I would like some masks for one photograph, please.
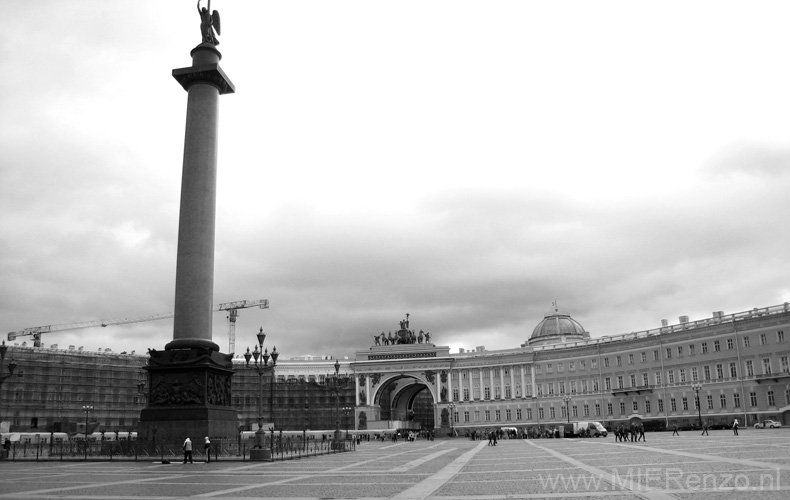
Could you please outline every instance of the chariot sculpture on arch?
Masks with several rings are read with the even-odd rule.
[[[211,2],[208,0],[207,7],[200,8],[200,4],[201,0],[198,0],[197,7],[201,20],[200,28],[201,30],[202,43],[209,43],[215,45],[219,45],[219,42],[216,37],[221,34],[220,16],[217,10],[211,11]]]

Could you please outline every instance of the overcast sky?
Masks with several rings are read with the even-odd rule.
[[[696,319],[790,302],[790,64],[790,4],[783,2],[278,1],[250,2],[212,1],[221,14],[221,65],[238,91],[221,97],[214,303],[269,298],[270,310],[242,309],[237,325],[236,353],[251,345],[260,325],[285,358],[307,354],[344,357],[371,346],[371,335],[396,329],[408,311],[413,328],[430,331],[436,344],[468,348],[507,349],[522,345],[555,301],[595,337],[653,328],[684,314]],[[0,56],[0,332],[35,326],[158,314],[173,311],[179,200],[187,95],[170,73],[192,63],[188,52],[201,41],[195,1],[4,1]],[[172,341],[172,319],[46,334],[43,343],[142,352]],[[216,313],[212,340],[228,350],[226,316]]]

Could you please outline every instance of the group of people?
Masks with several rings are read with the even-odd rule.
[[[188,436],[183,443],[184,459],[183,463],[186,465],[187,461],[194,464],[192,454],[193,445],[191,440]],[[204,442],[204,451],[206,458],[206,462],[210,464],[210,447],[211,443],[209,438],[210,437],[206,436]]]
[[[630,427],[623,424],[620,424],[614,431],[616,442],[633,442],[646,441],[644,427],[643,423],[631,423]]]

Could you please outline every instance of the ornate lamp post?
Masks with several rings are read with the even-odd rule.
[[[85,427],[85,442],[84,457],[87,462],[88,450],[88,427],[89,423],[88,420],[89,416],[89,412],[95,408],[91,405],[85,405],[81,408],[86,412]]]
[[[17,366],[17,364],[12,358],[8,365],[8,375],[2,373],[5,356],[8,348],[3,340],[0,346],[0,389],[2,389],[2,385],[4,381],[8,378],[12,376]],[[2,414],[0,411],[0,421],[2,421]],[[2,401],[1,397],[0,401]]]
[[[691,388],[695,391],[695,398],[696,404],[698,411],[698,419],[700,428],[702,428],[701,409],[700,401],[699,397],[699,393],[702,388],[702,383],[696,382],[691,384]]]
[[[338,440],[340,435],[339,426],[339,373],[340,365],[338,360],[335,361],[334,368],[335,372],[334,377],[335,405],[335,417],[336,421],[335,434],[335,440]]]
[[[451,431],[451,437],[454,437],[454,412],[455,406],[454,402],[450,402],[448,406],[449,408],[449,412],[450,412],[449,416]]]
[[[565,402],[566,414],[568,423],[570,423],[569,402],[570,402],[572,398],[569,394],[565,394],[563,397],[563,401]]]
[[[344,414],[345,424],[345,439],[348,440],[348,427],[349,429],[348,420],[349,414],[353,411],[352,407],[347,406],[342,409]]]
[[[279,354],[274,347],[270,356],[266,347],[265,351],[263,346],[266,336],[261,327],[259,331],[256,335],[258,343],[256,344],[253,352],[251,353],[248,347],[244,356],[247,368],[254,368],[258,374],[259,378],[258,419],[258,429],[255,434],[256,440],[256,448],[263,451],[266,432],[263,429],[263,375],[269,366],[268,362],[271,357],[272,362],[271,367],[272,372],[271,376],[274,377],[274,368]],[[256,459],[260,460],[264,458],[264,453],[261,452],[259,458],[256,453]],[[250,365],[250,358],[254,358],[254,365]],[[272,409],[272,421],[273,419],[273,407]]]

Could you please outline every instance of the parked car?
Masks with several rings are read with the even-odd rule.
[[[756,429],[769,428],[778,428],[782,426],[780,422],[772,420],[763,420],[763,421],[755,423],[754,426]]]

